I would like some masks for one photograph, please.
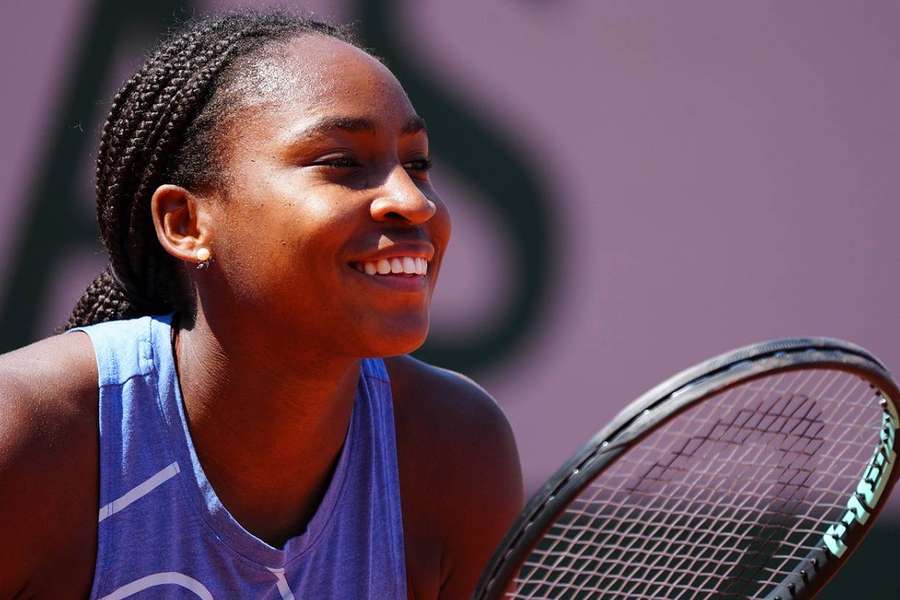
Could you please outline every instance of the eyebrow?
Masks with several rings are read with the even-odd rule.
[[[335,131],[343,131],[355,133],[359,132],[372,134],[376,133],[377,129],[375,122],[367,118],[346,117],[339,116],[324,118],[299,132],[291,137],[290,144],[294,144],[325,135]],[[414,134],[423,131],[427,131],[426,123],[420,116],[414,115],[400,128],[400,134],[405,136]]]
[[[423,131],[427,131],[427,127],[423,118],[417,115],[415,115],[407,121],[407,122],[401,129],[401,135],[411,135]]]

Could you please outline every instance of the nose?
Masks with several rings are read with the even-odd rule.
[[[402,166],[398,165],[390,173],[381,187],[379,196],[370,204],[370,210],[373,220],[380,221],[402,220],[415,225],[423,224],[433,217],[437,210],[436,203],[427,197]]]

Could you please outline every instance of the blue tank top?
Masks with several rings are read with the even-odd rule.
[[[91,599],[114,600],[125,598],[214,599],[401,599],[406,600],[406,578],[392,402],[388,376],[382,360],[365,359],[362,363],[349,429],[331,481],[318,508],[303,534],[288,540],[283,548],[275,548],[246,531],[223,506],[204,474],[188,430],[171,345],[171,316],[157,316],[99,324],[81,329],[92,339],[99,372],[100,484],[97,557]]]

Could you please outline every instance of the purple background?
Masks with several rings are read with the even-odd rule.
[[[892,1],[664,1],[632,2],[584,0],[419,0],[401,4],[399,28],[407,51],[525,149],[549,185],[561,253],[546,314],[515,356],[478,378],[505,407],[517,435],[529,488],[534,488],[617,411],[642,392],[678,370],[733,347],[773,337],[817,334],[849,339],[869,349],[900,372],[898,293],[900,158],[900,4]],[[4,88],[0,118],[5,139],[0,152],[0,287],[4,284],[31,171],[42,145],[64,72],[87,14],[85,0],[47,0],[1,9],[0,50]],[[454,238],[435,304],[435,329],[477,328],[497,307],[510,276],[510,248],[502,224],[478,202],[478,193],[438,166],[434,177],[455,218]],[[45,320],[47,333],[63,318],[87,282],[103,266],[102,256],[71,256]],[[321,0],[306,5],[339,21],[353,14],[347,2]],[[122,60],[122,77],[136,64],[138,47],[134,59]],[[89,186],[93,166],[85,162],[83,186]],[[103,111],[119,81],[97,103]]]

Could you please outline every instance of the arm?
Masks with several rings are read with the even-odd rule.
[[[439,547],[430,565],[423,565],[423,555],[415,548],[407,547],[407,567],[419,596],[458,600],[470,596],[484,567],[522,507],[523,497],[521,469],[512,431],[500,407],[482,388],[459,374],[429,366],[409,358],[392,359],[389,366],[395,391],[401,464],[401,486],[404,492],[404,520],[408,544],[421,541],[423,547]],[[435,580],[431,586],[415,582],[417,572],[434,573]]]
[[[499,407],[487,393],[473,385],[455,399],[468,407],[465,413],[457,424],[459,428],[452,447],[446,450],[453,463],[448,469],[446,496],[445,529],[447,533],[442,562],[442,580],[439,599],[469,598],[484,568],[524,504],[521,469],[514,438],[509,423]]]
[[[91,581],[96,530],[97,477],[96,376],[90,342],[85,335],[72,334],[43,341],[0,357],[0,532],[0,597],[12,597],[20,594],[25,597],[87,594]]]

